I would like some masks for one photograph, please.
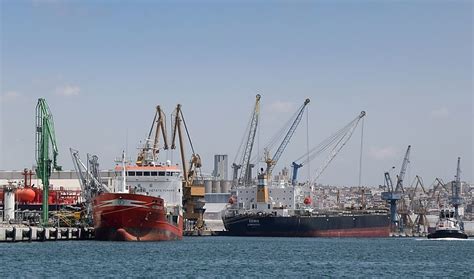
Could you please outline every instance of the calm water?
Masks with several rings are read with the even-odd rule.
[[[2,277],[8,274],[12,277],[93,277],[203,277],[319,277],[323,276],[336,277],[452,277],[474,278],[474,240],[458,240],[448,241],[417,239],[340,239],[318,238],[245,238],[223,237],[202,237],[200,238],[186,238],[182,241],[153,243],[133,243],[82,241],[34,243],[0,243],[0,261],[2,268]]]

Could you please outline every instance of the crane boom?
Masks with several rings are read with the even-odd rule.
[[[340,151],[347,143],[352,136],[360,120],[361,119],[366,115],[366,111],[362,111],[353,123],[348,132],[341,137],[333,148],[323,164],[322,165],[316,172],[314,180],[314,182],[316,182],[325,170]]]
[[[340,151],[344,145],[348,142],[362,117],[366,115],[363,110],[356,118],[352,120],[342,128],[324,140],[319,144],[295,160],[292,164],[293,170],[292,185],[296,185],[297,179],[298,169],[302,167],[311,161],[324,152],[332,147],[332,151],[327,160],[325,166],[324,165],[318,170],[317,175],[319,177],[329,164],[332,160]],[[301,162],[299,164],[296,162]]]
[[[255,104],[250,123],[249,131],[244,150],[240,167],[241,169],[240,175],[238,179],[244,186],[250,183],[251,179],[250,174],[250,160],[255,140],[256,133],[258,125],[259,119],[260,107],[260,103],[261,95],[257,93]]]
[[[389,172],[385,172],[384,174],[386,186],[387,186],[387,191],[389,192],[393,192],[393,183]]]
[[[404,192],[403,183],[406,172],[407,167],[409,162],[410,162],[409,159],[411,147],[411,145],[409,145],[406,151],[405,155],[400,172],[398,176],[396,188],[395,187],[395,192]]]
[[[426,196],[427,193],[425,189],[424,184],[422,178],[418,175],[416,175],[414,180],[414,184],[416,182],[415,186],[411,195],[409,193],[409,199],[412,200],[413,200],[417,191],[419,185],[421,187],[423,194],[425,194]],[[412,184],[413,186],[413,183]]]
[[[37,167],[36,168],[36,175],[42,181],[43,187],[42,212],[42,216],[41,220],[43,225],[47,225],[49,217],[49,209],[48,211],[49,203],[48,201],[49,197],[49,179],[53,170],[61,170],[61,167],[57,163],[58,149],[55,134],[53,116],[45,99],[41,98],[38,101],[36,108],[36,119],[35,154]]]
[[[273,170],[275,166],[278,162],[285,149],[292,137],[302,118],[305,109],[307,105],[310,101],[310,99],[306,99],[303,104],[299,109],[298,113],[295,119],[286,134],[277,150],[272,158],[269,157],[268,150],[267,151],[266,157],[266,161],[265,161],[267,165],[266,170],[267,178],[271,178],[271,175]]]
[[[435,180],[433,183],[433,189],[432,194],[430,198],[433,199],[437,198],[436,199],[438,200],[438,206],[440,206],[439,200],[439,196],[440,196],[442,190],[444,189],[444,191],[448,194],[449,194],[449,190],[443,180],[439,178],[435,178]],[[436,198],[436,194],[438,191],[438,197]]]
[[[141,150],[138,155],[136,164],[140,166],[150,164],[157,161],[157,155],[159,152],[159,146],[160,130],[163,137],[164,146],[163,149],[165,150],[169,149],[168,142],[166,126],[166,117],[159,104],[156,108],[156,112],[153,121],[147,138],[143,148]],[[153,147],[150,147],[150,141],[154,130],[155,132],[153,142]]]
[[[158,118],[156,126],[154,142],[153,149],[154,147],[154,154],[158,153],[159,134],[161,130],[161,132],[163,137],[164,147],[165,151],[169,148],[168,143],[167,133],[166,126],[166,117],[160,106],[158,104],[156,113],[158,116]]]
[[[176,136],[178,136],[182,161],[183,177],[183,197],[184,219],[188,221],[192,221],[194,224],[194,228],[201,230],[205,227],[203,218],[205,201],[204,199],[205,195],[205,191],[204,186],[195,184],[195,178],[202,165],[200,156],[195,152],[187,126],[181,109],[181,105],[178,104],[174,113],[174,120],[172,142],[171,148],[176,149]],[[183,137],[182,125],[185,131],[192,151],[189,167],[187,167],[187,163],[185,158],[184,147],[185,143]]]
[[[99,169],[98,158],[96,155],[92,155],[87,154],[87,164],[84,164],[80,158],[79,151],[70,148],[70,151],[74,167],[78,176],[79,181],[81,186],[81,193],[84,200],[85,206],[85,218],[89,226],[92,224],[92,201],[94,197],[103,192],[110,192],[108,188],[101,182],[100,172]]]
[[[180,145],[180,150],[182,165],[184,182],[188,185],[188,173],[187,162],[185,158],[184,143],[181,127],[182,118],[181,117],[181,106],[182,105],[178,104],[175,111],[174,126],[173,124],[172,142],[171,149],[175,149],[176,147],[176,136],[178,136]]]

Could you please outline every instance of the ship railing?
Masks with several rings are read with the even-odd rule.
[[[323,210],[319,211],[314,211],[310,214],[313,216],[328,216],[332,215],[332,216],[336,215],[341,216],[364,215],[385,215],[389,212],[386,210],[337,210]]]

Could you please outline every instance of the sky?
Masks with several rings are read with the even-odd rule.
[[[407,145],[413,146],[406,181],[411,182],[415,175],[421,175],[428,187],[437,176],[447,181],[454,179],[457,156],[462,158],[462,179],[474,181],[473,148],[473,3],[469,1],[142,1],[73,1],[51,0],[15,1],[1,0],[0,41],[0,170],[31,168],[35,163],[35,106],[38,98],[46,98],[54,117],[60,164],[65,169],[73,169],[69,148],[99,155],[102,168],[112,168],[123,149],[134,159],[140,141],[146,137],[154,115],[155,105],[161,105],[169,119],[177,103],[181,103],[195,150],[202,156],[204,172],[212,172],[214,154],[228,154],[231,165],[243,136],[257,94],[261,94],[261,120],[255,149],[261,154],[266,143],[294,113],[307,97],[311,99],[307,112],[275,169],[277,172],[357,116],[363,110],[367,112],[364,122],[362,184],[372,186],[383,184],[383,173],[395,167],[393,175],[399,171]],[[361,124],[349,141],[317,182],[334,185],[358,185]],[[326,158],[320,157],[301,169],[300,180],[309,179]],[[163,153],[162,159],[179,160],[178,152]]]

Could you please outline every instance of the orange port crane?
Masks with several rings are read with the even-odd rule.
[[[183,115],[180,104],[178,104],[173,114],[173,122],[172,142],[171,149],[176,149],[176,137],[178,137],[182,162],[183,176],[183,200],[184,218],[187,222],[191,222],[193,229],[200,231],[204,229],[205,225],[203,216],[205,209],[204,210],[205,200],[204,201],[205,190],[204,185],[195,183],[195,179],[202,165],[200,156],[195,152],[188,128]],[[192,151],[190,162],[189,160],[189,164],[185,157],[186,157],[184,148],[185,144],[183,137],[183,125]]]
[[[153,121],[147,138],[144,146],[138,154],[136,164],[140,166],[145,165],[150,162],[155,162],[157,158],[156,158],[159,151],[158,144],[159,146],[160,130],[162,135],[164,143],[163,149],[165,150],[169,149],[167,137],[166,122],[166,117],[159,104],[156,108],[156,112]],[[151,137],[154,130],[155,132],[152,148],[150,145]],[[147,154],[151,154],[153,158],[146,158]],[[150,153],[146,152],[151,148],[152,152]]]

